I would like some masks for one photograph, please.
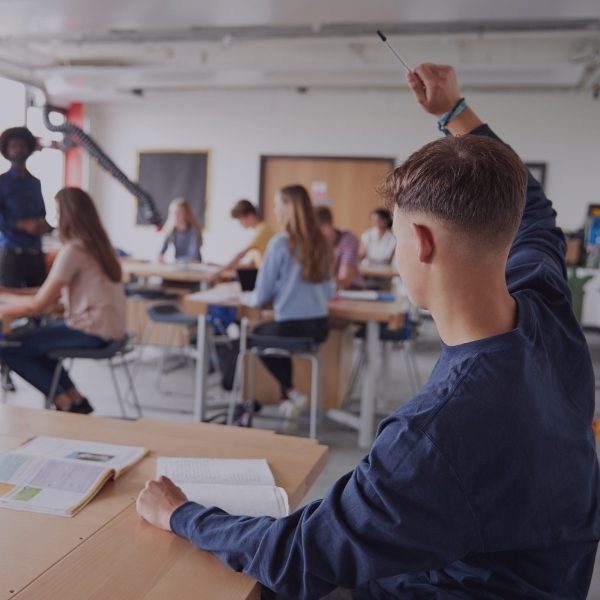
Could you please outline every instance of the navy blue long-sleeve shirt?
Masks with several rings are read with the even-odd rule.
[[[172,513],[171,530],[287,598],[319,598],[337,586],[354,589],[357,598],[584,599],[590,582],[600,530],[600,480],[591,426],[594,404],[594,377],[585,339],[573,315],[564,264],[565,239],[555,224],[556,214],[538,182],[529,175],[524,217],[510,252],[506,273],[508,287],[518,306],[518,324],[514,331],[457,346],[444,346],[439,360],[421,393],[382,422],[370,453],[324,497],[281,519],[240,517],[188,502]],[[471,133],[494,136],[486,125]]]
[[[0,176],[0,248],[5,248],[11,250],[18,248],[23,248],[41,251],[41,236],[28,234],[15,229],[16,221],[24,219],[41,218],[46,216],[45,206],[41,190],[41,182],[27,171],[23,176],[12,167],[10,170]]]

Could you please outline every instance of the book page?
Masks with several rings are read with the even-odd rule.
[[[171,458],[159,457],[157,463],[157,476],[165,475],[181,488],[189,499],[205,506],[216,506],[232,514],[240,515],[281,517],[289,514],[289,505],[286,491],[276,485],[266,459],[213,459]]]
[[[62,515],[74,514],[103,484],[112,474],[112,470],[96,464],[32,456],[14,451],[0,455],[0,507]]]
[[[111,469],[115,471],[116,478],[125,470],[140,460],[147,452],[145,448],[109,444],[79,440],[43,436],[39,436],[30,440],[18,448],[18,453],[25,455],[34,455],[68,460],[83,464],[93,464],[99,466],[102,470]]]
[[[282,488],[274,486],[251,485],[177,483],[189,500],[193,501],[208,507],[215,506],[233,515],[243,515],[256,517],[263,516],[271,516],[277,518],[289,515],[289,508],[287,494]]]
[[[187,458],[175,458],[159,457],[157,461],[157,475],[165,475],[175,482],[184,483],[201,483],[274,486],[275,482],[266,459],[209,459]]]

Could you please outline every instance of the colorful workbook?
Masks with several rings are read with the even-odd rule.
[[[170,458],[159,457],[157,463],[157,474],[166,476],[182,489],[188,498],[205,506],[216,506],[231,514],[239,515],[283,517],[289,514],[288,498],[284,489],[276,486],[272,473],[265,459],[216,459]]]
[[[73,516],[91,500],[108,480],[117,478],[143,458],[147,452],[145,448],[100,443],[78,440],[39,436],[8,452],[0,453],[0,507],[65,516]]]

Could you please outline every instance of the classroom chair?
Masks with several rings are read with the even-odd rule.
[[[46,408],[50,408],[57,391],[59,380],[62,370],[70,370],[75,359],[108,360],[111,377],[123,418],[126,418],[126,413],[123,396],[115,374],[115,366],[123,367],[128,384],[127,399],[131,393],[133,404],[139,417],[143,416],[134,385],[134,381],[124,356],[132,350],[130,343],[132,335],[127,332],[121,339],[115,340],[100,348],[69,348],[53,350],[47,353],[48,358],[58,361],[53,377],[49,394],[46,398]],[[65,368],[64,364],[65,360],[70,360],[69,369]],[[114,358],[121,358],[120,363],[115,365]]]
[[[197,316],[184,313],[176,303],[161,303],[147,307],[149,322],[140,345],[134,376],[136,377],[140,367],[145,347],[149,344],[154,329],[157,324],[180,326],[188,329],[189,343],[194,350],[187,358],[195,360],[195,349],[196,341],[195,330],[197,323]],[[225,374],[221,370],[221,363],[219,356],[218,347],[231,344],[231,340],[226,336],[226,328],[235,318],[235,311],[232,318],[230,308],[218,307],[209,307],[207,318],[209,327],[207,331],[207,341],[209,364],[213,372],[220,376],[223,385]],[[162,376],[166,373],[165,364],[168,351],[167,340],[163,338],[163,351],[158,372],[158,388],[162,391]],[[170,371],[180,367],[181,363],[169,369]],[[161,406],[161,410],[167,410]]]
[[[248,379],[249,397],[252,398],[254,387],[254,358],[262,356],[290,358],[296,357],[310,361],[311,367],[311,384],[309,426],[309,438],[317,439],[317,423],[319,403],[320,373],[318,358],[319,345],[311,338],[274,336],[255,334],[248,334],[248,319],[243,317],[241,327],[240,352],[238,358],[233,392],[230,397],[230,403],[227,422],[232,424],[236,404],[240,402],[243,392],[244,370],[244,357],[249,356],[248,365],[249,375]]]
[[[383,363],[381,376],[379,380],[381,385],[385,385],[389,376],[389,366],[390,352],[394,347],[400,349],[404,356],[407,374],[413,395],[417,394],[422,386],[422,379],[418,369],[414,347],[414,342],[418,336],[420,323],[418,313],[408,313],[406,318],[405,326],[398,330],[390,330],[385,324],[381,325],[379,334],[382,350]],[[366,351],[365,328],[363,327],[357,332],[356,337],[360,342],[358,353],[353,368],[345,397],[349,399],[359,379],[368,359]]]

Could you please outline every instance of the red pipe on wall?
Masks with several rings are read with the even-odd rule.
[[[83,181],[83,157],[84,149],[80,146],[69,149],[65,152],[64,173],[64,185],[71,187],[82,187]],[[84,125],[84,105],[81,103],[72,103],[67,110],[66,119],[83,129]]]

